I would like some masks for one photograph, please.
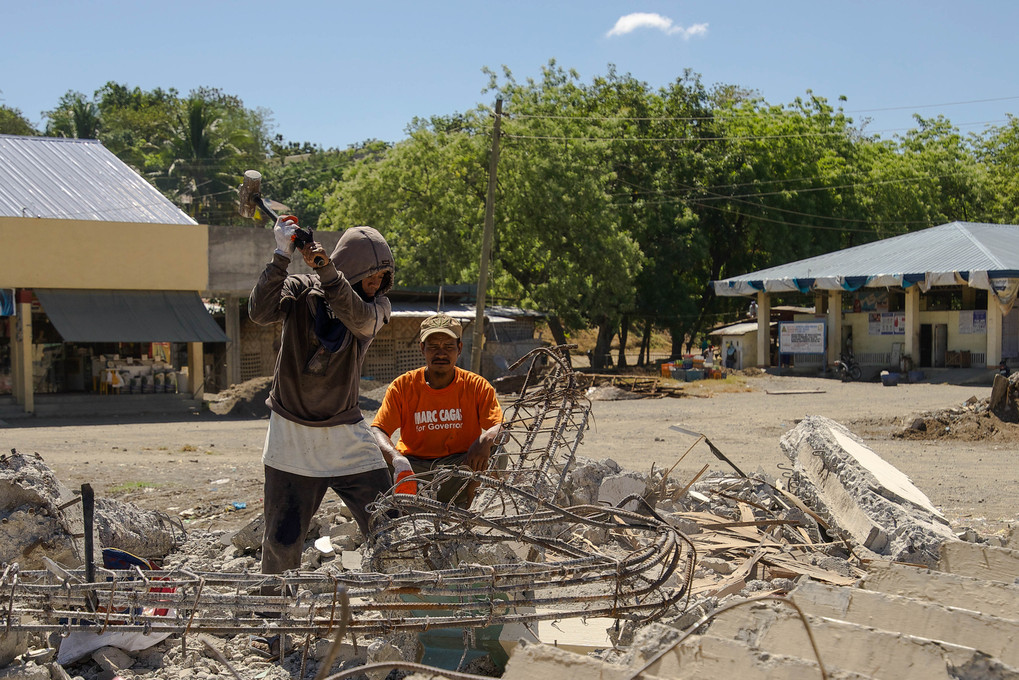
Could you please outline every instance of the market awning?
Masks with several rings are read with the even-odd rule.
[[[49,319],[66,342],[228,342],[229,338],[210,315],[196,291],[116,291],[33,289]]]

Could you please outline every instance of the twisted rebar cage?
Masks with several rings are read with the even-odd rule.
[[[52,563],[47,570],[21,572],[16,565],[6,566],[0,579],[0,592],[7,601],[0,612],[0,633],[10,630],[230,634],[264,631],[326,635],[345,622],[349,635],[364,636],[439,628],[477,628],[491,625],[601,616],[645,622],[676,611],[675,605],[689,593],[695,554],[691,543],[638,498],[625,499],[617,508],[582,505],[564,507],[563,487],[588,423],[590,407],[560,347],[536,349],[523,359],[531,361],[521,393],[507,411],[506,424],[486,472],[450,467],[418,478],[418,494],[390,493],[378,500],[371,519],[372,545],[367,561],[371,571],[339,572],[326,567],[314,573],[290,572],[280,575],[186,571],[96,570],[95,582],[87,582],[84,569],[66,570]],[[470,509],[435,500],[435,489],[450,482],[479,487]],[[625,503],[635,502],[638,510],[623,509]]]

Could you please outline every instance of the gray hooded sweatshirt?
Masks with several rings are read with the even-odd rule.
[[[254,322],[264,325],[283,321],[281,343],[267,404],[274,412],[291,421],[307,426],[322,427],[359,422],[363,417],[358,404],[360,373],[366,351],[373,338],[391,316],[391,304],[385,294],[392,287],[395,270],[391,249],[380,233],[371,227],[354,227],[344,231],[331,256],[331,261],[311,274],[287,275],[288,259],[275,253],[253,288],[249,301],[249,316]],[[365,301],[352,286],[381,270],[388,274],[373,299]]]

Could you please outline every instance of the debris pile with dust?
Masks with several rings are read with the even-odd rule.
[[[996,374],[989,396],[980,400],[976,394],[957,406],[924,412],[910,416],[901,425],[901,429],[893,435],[898,438],[914,440],[952,439],[973,440],[989,439],[1009,443],[1019,443],[1019,373],[1014,373],[1007,378]]]

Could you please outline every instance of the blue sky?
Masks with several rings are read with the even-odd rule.
[[[1019,112],[1019,43],[1014,34],[1019,21],[1019,1],[991,0],[982,2],[801,0],[688,2],[603,0],[423,1],[223,2],[218,0],[116,1],[0,0],[0,103],[17,108],[36,125],[68,89],[89,94],[110,80],[145,89],[174,87],[183,93],[204,85],[241,97],[246,106],[271,109],[276,131],[286,139],[340,148],[369,138],[398,141],[412,118],[465,111],[480,103],[492,104],[482,69],[509,67],[518,81],[537,75],[550,58],[579,72],[584,81],[606,73],[609,64],[657,88],[673,81],[688,68],[701,75],[704,84],[734,84],[758,90],[770,104],[788,103],[810,90],[832,102],[845,95],[844,109],[858,121],[869,117],[868,130],[888,138],[911,127],[913,112],[928,117],[944,114],[965,133],[1005,122],[1007,114]]]

